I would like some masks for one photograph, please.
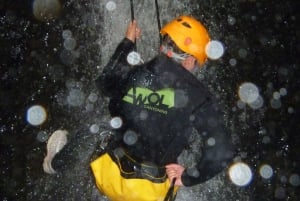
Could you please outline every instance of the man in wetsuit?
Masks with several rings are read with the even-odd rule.
[[[197,80],[191,72],[197,67],[201,67],[206,60],[205,45],[210,41],[209,36],[203,25],[191,16],[182,16],[175,19],[162,28],[161,32],[163,39],[160,54],[145,64],[134,66],[129,65],[127,61],[128,54],[134,50],[135,40],[141,35],[136,21],[131,22],[128,26],[125,38],[121,41],[112,57],[97,80],[97,84],[103,93],[110,98],[109,109],[112,117],[120,117],[124,124],[118,129],[113,143],[122,148],[126,154],[138,162],[156,165],[158,167],[164,167],[170,180],[176,178],[175,186],[192,186],[206,181],[225,169],[234,156],[234,148],[231,141],[231,137],[223,126],[222,114],[215,98],[202,83]],[[188,139],[194,129],[201,137],[203,142],[201,158],[194,168],[183,167],[177,163],[177,158],[188,145]]]

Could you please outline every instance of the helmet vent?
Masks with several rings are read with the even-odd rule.
[[[178,18],[177,21],[180,22],[183,20],[180,18]]]
[[[191,27],[187,22],[183,22],[182,25],[188,28],[192,28]]]

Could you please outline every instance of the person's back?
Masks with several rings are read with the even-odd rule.
[[[191,17],[182,16],[175,19],[165,26],[161,32],[164,36],[160,54],[149,62],[133,67],[128,64],[126,59],[128,54],[134,50],[134,42],[139,32],[135,21],[128,26],[126,37],[118,46],[114,54],[97,80],[98,87],[103,93],[110,97],[109,109],[112,117],[118,116],[122,119],[123,123],[114,136],[113,142],[106,154],[91,164],[99,189],[112,197],[122,200],[125,192],[119,189],[125,189],[134,194],[138,194],[143,197],[144,191],[144,185],[154,189],[152,193],[159,192],[155,200],[159,200],[162,193],[172,180],[176,186],[190,186],[204,182],[211,178],[224,169],[232,159],[234,155],[234,148],[229,134],[225,129],[221,113],[216,100],[208,91],[205,86],[195,78],[191,72],[196,66],[201,66],[206,60],[204,49],[209,40],[208,34],[202,24]],[[201,137],[203,142],[201,158],[191,172],[188,167],[184,167],[177,163],[177,158],[182,151],[189,146],[188,139],[195,129]],[[117,175],[120,182],[112,185],[105,184]],[[111,193],[109,186],[114,187],[118,193]],[[112,169],[110,174],[103,173],[103,169]],[[136,192],[132,188],[137,186],[143,188]],[[151,185],[147,182],[141,184],[142,180],[153,181]],[[142,200],[148,200],[147,198],[138,198]],[[139,181],[133,185],[132,181]],[[131,179],[143,179],[141,180],[129,180]]]
[[[118,91],[123,91],[127,93],[122,96],[111,97],[110,111],[113,116],[120,116],[123,121],[123,125],[120,131],[120,136],[129,131],[134,132],[137,138],[134,144],[126,142],[123,138],[119,139],[121,144],[125,147],[129,154],[142,161],[151,161],[161,166],[170,163],[175,163],[177,158],[180,153],[187,145],[187,139],[191,133],[190,130],[193,126],[194,113],[210,99],[210,95],[205,88],[193,75],[171,59],[162,54],[157,57],[148,63],[137,67],[131,71],[121,87]]]

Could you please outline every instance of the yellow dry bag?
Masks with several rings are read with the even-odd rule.
[[[115,152],[109,152],[102,155],[91,163],[91,168],[95,178],[98,189],[112,201],[168,201],[175,200],[177,190],[169,181],[165,173],[164,168],[159,168],[146,164],[140,164],[127,155],[123,151],[121,155]]]

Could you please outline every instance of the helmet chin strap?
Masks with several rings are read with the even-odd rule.
[[[191,55],[187,54],[179,54],[174,52],[173,49],[174,48],[168,48],[167,46],[163,45],[161,45],[160,50],[162,52],[168,56],[169,57],[174,59],[179,62],[183,61],[184,60],[189,56]]]

